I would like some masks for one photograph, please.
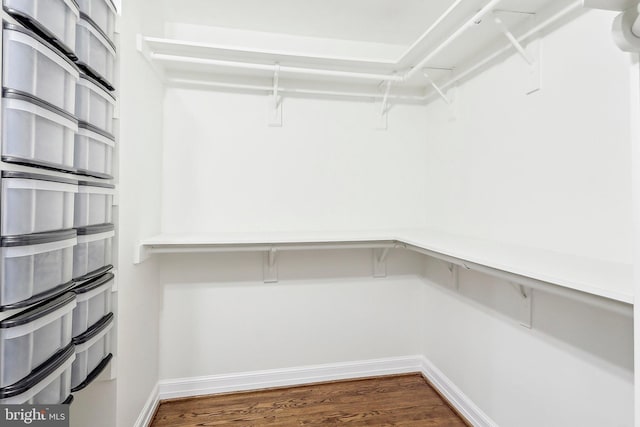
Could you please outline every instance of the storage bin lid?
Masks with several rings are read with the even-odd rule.
[[[64,43],[54,34],[50,30],[44,26],[35,18],[31,16],[24,11],[5,6],[4,9],[13,17],[25,26],[31,29],[40,36],[53,44],[72,60],[76,60],[77,58],[72,47],[68,46]],[[79,17],[79,4],[74,0],[65,0],[65,4],[69,7],[76,17]]]
[[[48,175],[31,173],[27,172],[9,171],[2,171],[1,175],[3,179],[4,178],[31,179],[62,183],[76,185],[78,184],[78,181],[72,179],[54,176]]]
[[[69,344],[69,345],[55,354],[45,362],[32,371],[28,376],[14,384],[1,388],[0,389],[0,399],[4,399],[19,395],[29,390],[50,375],[60,367],[64,365],[75,353],[75,348],[73,344]]]
[[[72,280],[70,281],[59,285],[55,287],[40,293],[34,295],[28,299],[9,304],[4,305],[0,306],[0,312],[11,310],[19,309],[34,305],[42,302],[49,299],[54,298],[66,292],[71,290],[76,283]]]
[[[112,224],[102,224],[96,225],[85,227],[77,228],[77,235],[90,235],[95,234],[102,233],[115,230],[115,226]]]
[[[78,184],[80,186],[88,186],[99,187],[104,188],[115,189],[115,185],[113,184],[101,182],[85,181],[79,181]]]
[[[39,35],[35,32],[24,27],[6,22],[5,20],[3,23],[3,29],[20,32],[29,36],[47,47],[54,52],[61,58],[71,66],[74,70],[79,71],[78,67],[67,55],[63,53],[57,48],[47,40]]]
[[[85,21],[89,24],[104,38],[114,51],[117,51],[115,44],[113,43],[111,39],[93,20],[89,15],[81,11],[79,15],[81,19]]]
[[[78,125],[79,123],[78,119],[75,116],[64,110],[50,103],[30,94],[14,89],[6,88],[2,88],[2,96],[5,98],[15,99],[25,101],[38,106],[54,113],[55,114],[62,116],[66,119],[71,121]]]
[[[86,293],[103,285],[113,280],[115,276],[111,272],[104,275],[90,280],[71,290],[76,294],[81,294]]]
[[[104,370],[111,360],[113,356],[110,352],[97,366],[94,370],[89,373],[84,381],[75,387],[70,390],[73,392],[77,392],[85,388],[100,375],[100,373]]]
[[[8,236],[4,236],[0,238],[0,247],[8,247],[25,246],[42,244],[56,242],[75,238],[77,235],[76,230],[72,229],[58,231],[37,233],[24,235]]]
[[[83,79],[88,81],[92,83],[98,88],[99,88],[101,92],[107,95],[111,98],[113,102],[111,103],[115,104],[116,100],[114,95],[108,91],[114,89],[108,85],[106,89],[105,87],[105,83],[101,81],[90,75],[84,73],[80,73],[80,79],[82,80]]]
[[[89,19],[83,19],[88,15],[81,14],[80,20],[76,23],[78,28],[84,28],[91,33],[92,36],[96,38],[103,47],[115,58],[117,54],[115,46],[113,43],[93,21]],[[114,91],[115,87],[99,72],[93,68],[91,64],[82,60],[78,60],[75,64],[87,73],[91,75],[110,91]]]
[[[7,329],[29,323],[57,310],[67,304],[75,300],[76,296],[73,292],[68,292],[56,298],[43,303],[18,314],[10,317],[0,322],[0,329]]]
[[[113,321],[114,315],[113,313],[108,313],[86,331],[71,340],[74,345],[80,345],[90,340],[108,327],[111,323]]]
[[[82,121],[78,121],[78,127],[81,129],[85,129],[91,132],[96,133],[102,136],[115,142],[115,136],[101,129],[94,126],[89,123]]]

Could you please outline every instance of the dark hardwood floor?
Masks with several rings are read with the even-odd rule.
[[[170,427],[239,426],[247,427],[274,426],[284,427],[315,426],[336,426],[346,424],[354,426],[463,426],[467,425],[427,382],[419,373],[357,380],[343,381],[302,386],[165,401],[160,404],[150,427]]]

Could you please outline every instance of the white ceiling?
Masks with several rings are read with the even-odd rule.
[[[431,22],[435,21],[450,4],[452,0],[165,0],[167,21],[267,32],[290,34],[302,36],[409,45],[417,39]]]

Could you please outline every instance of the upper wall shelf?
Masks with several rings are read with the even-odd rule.
[[[379,99],[392,99],[423,102],[438,94],[446,99],[445,91],[459,81],[467,79],[505,55],[517,52],[532,66],[538,61],[535,52],[526,48],[537,37],[575,17],[582,12],[582,0],[456,0],[445,10],[425,23],[426,29],[417,40],[398,55],[382,50],[377,54],[371,49],[356,50],[357,46],[351,42],[351,49],[338,49],[332,54],[329,50],[306,49],[300,44],[279,44],[278,48],[256,47],[246,40],[236,44],[219,44],[207,39],[207,28],[195,33],[202,34],[201,40],[190,41],[169,38],[138,36],[138,49],[158,69],[169,84],[180,85],[195,85],[226,90],[247,90],[270,94],[291,93],[307,95],[332,95]],[[333,41],[327,41],[326,45],[337,44]]]
[[[595,305],[606,306],[626,314],[630,313],[629,305],[633,303],[632,265],[596,260],[548,251],[458,236],[431,230],[397,230],[397,231],[248,233],[202,233],[163,234],[143,240],[138,247],[136,263],[142,262],[154,253],[187,253],[256,251],[264,253],[265,281],[277,281],[276,255],[279,251],[323,249],[373,248],[374,276],[385,276],[384,264],[388,250],[394,248],[404,248],[434,257],[450,264],[452,273],[456,278],[458,268],[480,271],[526,287],[561,295]]]

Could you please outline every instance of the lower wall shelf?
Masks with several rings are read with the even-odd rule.
[[[155,254],[234,252],[263,252],[265,282],[277,282],[277,255],[279,251],[333,249],[373,249],[373,271],[375,277],[385,277],[386,255],[390,249],[401,248],[414,251],[450,263],[450,270],[455,277],[459,268],[474,270],[507,280],[523,287],[561,295],[593,305],[601,306],[631,316],[633,300],[632,266],[628,264],[597,260],[549,251],[459,236],[432,230],[417,229],[415,230],[336,232],[233,233],[197,233],[161,234],[141,241],[136,249],[134,263],[140,263]]]

